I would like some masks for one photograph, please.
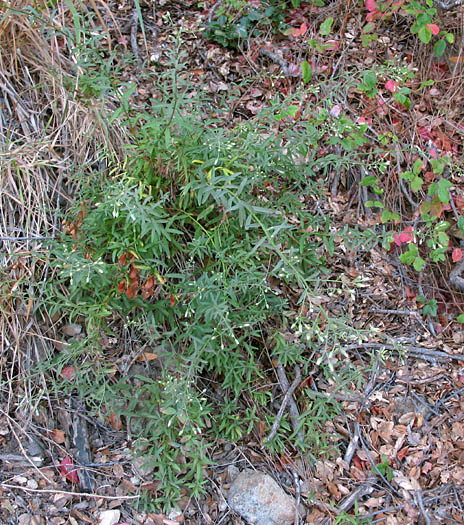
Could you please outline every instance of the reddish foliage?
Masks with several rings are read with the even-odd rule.
[[[61,376],[69,380],[71,380],[73,377],[75,372],[75,368],[72,366],[67,366],[63,368],[61,372]]]
[[[78,473],[74,466],[71,457],[65,457],[60,464],[60,471],[62,476],[73,484],[77,484],[79,481]]]
[[[463,256],[462,250],[459,248],[455,248],[452,252],[452,259],[454,263],[460,262]]]

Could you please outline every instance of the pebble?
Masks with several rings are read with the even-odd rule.
[[[234,481],[229,491],[228,502],[231,508],[250,523],[252,525],[293,525],[295,520],[295,500],[284,492],[280,486],[267,474],[247,469],[239,474]]]
[[[32,489],[36,489],[38,488],[38,484],[36,480],[32,479],[29,479],[26,484],[28,488]]]
[[[100,512],[100,516],[99,521],[99,525],[114,525],[119,522],[120,517],[120,513],[121,514],[119,510],[108,510]]]
[[[63,334],[70,337],[78,335],[82,332],[82,326],[78,324],[74,323],[71,323],[64,325],[61,330]]]

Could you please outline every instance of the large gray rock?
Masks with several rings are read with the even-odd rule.
[[[252,525],[293,525],[295,520],[295,509],[296,503],[294,499],[285,493],[273,479],[269,475],[248,469],[241,472],[236,478],[232,484],[229,492],[228,501],[231,508],[245,519]]]

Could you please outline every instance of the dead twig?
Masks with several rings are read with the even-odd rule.
[[[18,485],[14,485],[6,483],[1,483],[0,486],[4,488],[14,489],[23,491],[28,493],[51,494],[56,494],[67,495],[86,498],[90,498],[110,500],[129,500],[138,499],[141,497],[139,495],[129,496],[107,496],[99,494],[95,494],[76,492],[59,490],[51,489],[34,489]]]
[[[71,401],[71,405],[75,412],[72,421],[72,436],[73,442],[76,448],[76,459],[78,463],[82,468],[78,470],[79,483],[81,490],[85,492],[92,492],[95,486],[95,480],[88,468],[88,466],[91,462],[91,452],[89,442],[87,424],[84,418],[79,415],[80,404],[74,397]]]
[[[300,521],[300,517],[298,508],[300,503],[301,497],[301,489],[299,476],[296,470],[290,466],[286,467],[292,474],[295,486],[295,518],[294,525],[299,525]]]
[[[268,437],[265,441],[266,444],[275,437],[281,420],[288,404],[290,403],[290,416],[294,432],[298,428],[299,422],[299,414],[295,403],[291,397],[301,381],[301,372],[299,367],[295,367],[296,375],[290,387],[283,367],[279,362],[277,369],[278,378],[282,389],[285,394],[281,405]]]
[[[378,343],[355,343],[342,348],[343,351],[347,351],[362,348],[376,348],[390,350],[400,353],[400,349],[404,349],[408,355],[408,357],[414,357],[433,362],[438,361],[445,362],[449,360],[464,361],[464,355],[453,355],[445,352],[432,350],[415,346],[401,345],[402,344],[396,345],[388,344],[377,342]]]
[[[138,19],[138,15],[137,10],[134,9],[131,19],[131,28],[130,37],[131,47],[134,55],[139,66],[143,65],[139,53],[137,41]]]
[[[356,451],[358,446],[359,440],[359,436],[355,434],[351,439],[345,453],[344,460],[348,466],[348,468]]]
[[[426,525],[430,525],[431,521],[425,509],[421,490],[418,490],[414,492],[413,496],[416,504],[419,509],[421,514],[425,521]]]
[[[14,426],[18,427],[19,430],[28,438],[27,434],[24,429],[5,412],[0,409],[0,413],[6,418],[11,431],[16,440],[19,447],[24,457],[27,461],[40,476],[51,485],[54,485],[54,482],[43,473],[36,465],[33,460],[26,452],[19,437],[15,431]]]
[[[269,58],[274,62],[280,65],[282,72],[285,76],[289,76],[288,65],[287,61],[270,50],[265,48],[263,48],[259,50],[260,54],[265,56]]]
[[[15,242],[19,241],[36,240],[52,240],[56,238],[53,236],[22,236],[16,237],[4,236],[0,236],[0,241],[10,241]]]
[[[346,497],[338,507],[339,511],[343,511],[346,512],[350,510],[352,506],[364,496],[372,493],[374,489],[373,485],[374,485],[377,480],[376,476],[371,476],[363,482],[363,484],[353,491],[350,495]]]

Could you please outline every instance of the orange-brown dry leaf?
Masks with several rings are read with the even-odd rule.
[[[131,269],[129,273],[129,277],[131,281],[132,282],[138,279],[139,273],[138,269],[136,268],[134,264],[132,264],[131,267]]]
[[[111,426],[114,431],[118,431],[121,430],[122,426],[122,423],[120,418],[117,414],[113,413],[110,416],[110,422]]]
[[[149,361],[154,360],[158,358],[158,354],[148,352],[144,352],[144,353],[138,356],[137,360],[140,361]]]
[[[156,277],[152,276],[148,278],[146,282],[143,286],[145,290],[152,290],[155,284],[155,278]]]
[[[64,430],[54,429],[50,431],[52,438],[56,443],[61,444],[65,442],[65,432]]]
[[[132,284],[127,288],[126,293],[126,294],[129,299],[133,299],[136,297],[137,293],[137,287],[133,284]]]
[[[327,485],[327,487],[329,491],[337,502],[341,497],[341,493],[336,484],[332,482],[328,482]]]

